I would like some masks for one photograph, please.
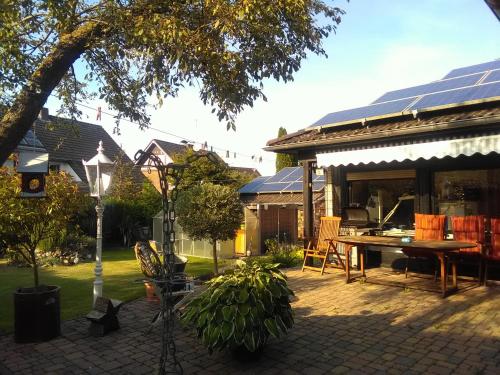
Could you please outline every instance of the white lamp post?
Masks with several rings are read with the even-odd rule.
[[[104,155],[103,151],[104,151],[101,140],[97,149],[98,153],[91,159],[87,162],[82,160],[85,169],[90,191],[90,195],[97,198],[97,203],[96,207],[97,217],[96,252],[95,278],[93,286],[93,300],[95,304],[96,298],[102,296],[102,288],[103,284],[102,277],[102,220],[104,208],[102,204],[101,200],[106,194],[110,186],[114,164],[109,158]]]

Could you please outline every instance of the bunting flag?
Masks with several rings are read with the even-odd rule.
[[[262,163],[263,160],[261,155],[259,158],[259,163]]]
[[[98,109],[97,110],[96,121],[101,121],[102,117],[102,111],[100,106],[96,108]]]
[[[226,153],[226,158],[229,158],[230,157],[229,150],[227,150]]]

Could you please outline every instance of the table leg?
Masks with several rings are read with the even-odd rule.
[[[452,263],[452,275],[453,289],[458,289],[457,280],[457,264],[455,260],[453,260]]]
[[[346,283],[349,283],[350,281],[350,257],[352,246],[350,245],[346,245],[345,248],[345,267],[346,279]]]
[[[440,266],[441,285],[442,293],[442,297],[444,298],[446,297],[447,289],[447,270],[446,259],[443,253],[436,253],[438,260],[439,258]]]
[[[366,277],[365,270],[365,258],[364,260],[365,251],[364,246],[358,246],[358,250],[360,253],[361,272],[363,278],[364,277],[365,278]]]

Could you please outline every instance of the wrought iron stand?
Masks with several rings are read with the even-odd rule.
[[[175,302],[173,292],[174,288],[177,289],[181,284],[185,284],[185,278],[177,278],[175,274],[175,256],[174,252],[175,238],[174,222],[176,218],[175,205],[178,195],[178,187],[186,168],[194,161],[202,157],[206,157],[213,162],[217,161],[211,153],[196,153],[188,157],[185,164],[170,163],[165,165],[157,155],[139,150],[135,155],[135,161],[146,157],[149,161],[148,165],[157,169],[162,196],[163,219],[162,217],[163,231],[162,249],[163,253],[163,264],[161,278],[154,281],[160,286],[162,297],[161,315],[162,317],[162,347],[159,368],[159,375],[170,374],[183,374],[183,369],[176,357],[176,349],[174,337],[174,308]]]

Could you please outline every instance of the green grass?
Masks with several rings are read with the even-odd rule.
[[[40,284],[61,286],[61,316],[63,320],[81,316],[89,312],[92,302],[94,272],[94,262],[89,262],[71,266],[58,266],[40,268]],[[144,296],[145,292],[142,283],[137,283],[133,281],[143,277],[136,260],[133,249],[111,249],[103,251],[103,296],[128,301]],[[0,331],[13,331],[13,298],[12,293],[16,288],[33,286],[33,271],[29,268],[8,267],[5,260],[0,259]],[[185,271],[192,276],[198,276],[213,272],[213,260],[202,258],[190,257]],[[219,267],[227,265],[229,261],[219,260]]]

